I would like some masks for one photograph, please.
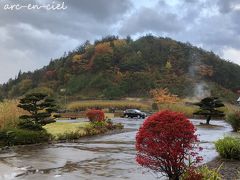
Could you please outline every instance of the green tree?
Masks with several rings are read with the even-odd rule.
[[[30,88],[31,90],[32,84],[32,80],[30,79],[25,79],[21,81],[18,86],[20,86],[18,88],[21,94],[22,94],[26,93]]]
[[[3,102],[4,101],[4,97],[0,94],[0,102]]]
[[[113,99],[120,99],[124,94],[123,90],[117,85],[113,85],[108,87],[103,91],[105,97],[112,100]]]
[[[19,107],[29,112],[29,114],[24,115],[20,116],[20,119],[25,120],[25,121],[34,123],[34,124],[42,126],[55,121],[53,120],[55,119],[51,118],[51,114],[56,111],[56,105],[54,100],[50,98],[45,94],[41,93],[30,93],[32,94],[27,94],[24,98],[20,99],[18,106]]]
[[[93,63],[93,70],[96,71],[103,71],[112,67],[113,62],[112,61],[112,55],[110,53],[106,53],[104,54],[100,54],[95,57]]]
[[[4,101],[4,97],[3,92],[4,94],[2,86],[0,86],[0,102],[3,102]]]
[[[216,97],[208,97],[203,99],[199,102],[193,104],[199,106],[200,109],[193,113],[196,115],[202,115],[206,117],[206,124],[209,124],[212,117],[224,117],[225,115],[223,111],[217,109],[224,106],[224,105],[220,99]]]
[[[141,71],[145,69],[145,65],[141,54],[143,53],[140,52],[136,52],[138,53],[132,53],[127,55],[123,57],[119,65],[119,68],[123,71],[130,71],[134,72],[137,71]]]

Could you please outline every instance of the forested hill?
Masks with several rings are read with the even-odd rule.
[[[124,97],[145,97],[149,96],[149,90],[156,88],[168,88],[170,92],[178,95],[182,97],[191,97],[207,91],[213,95],[220,96],[232,100],[236,97],[235,93],[240,87],[240,66],[236,64],[223,60],[213,53],[195,47],[188,43],[181,43],[168,38],[160,38],[149,35],[140,38],[134,41],[129,37],[125,39],[120,39],[114,36],[109,36],[92,44],[87,41],[82,45],[76,49],[60,58],[52,61],[46,66],[39,70],[33,72],[23,73],[20,72],[16,79],[10,80],[5,84],[1,86],[2,95],[6,98],[13,98],[21,96],[28,92],[37,91],[41,91],[60,96],[63,93],[80,99],[95,98],[105,98],[112,99]]]

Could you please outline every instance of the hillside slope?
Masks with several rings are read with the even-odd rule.
[[[42,91],[59,96],[65,94],[82,99],[95,98],[103,98],[114,99],[124,97],[145,97],[149,96],[149,90],[156,88],[167,88],[173,93],[183,97],[203,96],[210,94],[222,97],[230,101],[236,98],[235,92],[240,88],[240,66],[238,65],[221,59],[213,53],[202,50],[189,44],[178,42],[168,38],[160,38],[149,35],[140,38],[134,41],[130,38],[122,39],[112,36],[107,37],[90,45],[88,41],[75,50],[60,58],[50,62],[47,66],[33,72],[23,73],[20,72],[17,78],[1,86],[2,95],[7,98],[13,98],[18,97],[32,91]]]

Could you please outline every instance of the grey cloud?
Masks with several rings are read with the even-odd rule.
[[[171,13],[158,11],[157,9],[144,8],[140,8],[137,12],[133,14],[123,23],[121,28],[120,30],[120,34],[125,35],[131,34],[140,33],[151,31],[158,33],[165,33],[169,34],[172,33],[176,33],[182,29],[182,25],[179,23],[178,18],[176,15]]]
[[[233,9],[234,11],[234,6],[238,5],[240,4],[239,0],[218,0],[218,4],[220,12],[223,13],[228,13],[232,11]]]
[[[126,13],[130,9],[131,5],[130,0],[117,0],[113,1],[103,0],[82,0],[78,1],[72,0],[66,0],[64,1],[68,8],[64,11],[58,11],[34,10],[30,11],[25,10],[15,11],[7,11],[1,10],[0,13],[1,18],[0,21],[0,26],[2,25],[20,23],[18,22],[26,23],[41,29],[47,29],[53,33],[57,33],[66,35],[71,36],[77,38],[86,38],[107,33],[109,29],[109,27],[122,17],[119,15]],[[32,4],[36,4],[36,1],[30,0],[21,1],[11,0],[10,3],[19,2],[26,4],[30,3]],[[0,2],[1,7],[3,7],[5,3],[5,0]],[[48,2],[52,2],[51,0]]]
[[[201,38],[199,38],[199,42],[205,43],[208,46],[217,47],[217,49],[224,49],[221,47],[230,47],[240,49],[240,43],[239,45],[240,37],[240,25],[238,22],[240,18],[240,11],[232,11],[227,14],[223,15],[219,14],[215,14],[209,17],[201,17],[201,18],[192,31],[201,36]]]
[[[32,61],[33,58],[37,58],[29,51],[21,51],[16,49],[12,49],[10,52],[9,49],[3,47],[1,48],[0,49],[0,55],[1,53],[0,60],[0,65],[1,63],[0,70],[1,75],[0,78],[0,82],[6,82],[11,76],[13,79],[20,69],[24,71],[32,70],[31,66],[32,67],[36,67],[37,68],[39,67],[37,63],[34,61]],[[40,57],[39,56],[38,59],[39,60],[44,60]]]
[[[55,51],[61,47],[62,46],[71,43],[75,45],[79,42],[67,36],[51,33],[50,31],[46,30],[40,30],[35,28],[28,24],[26,24],[20,23],[22,24],[13,25],[9,25],[5,27],[8,35],[7,34],[8,39],[4,44],[6,48],[10,49],[15,48],[19,50],[30,50],[35,53],[42,54],[51,54],[54,49]]]
[[[66,36],[59,35],[50,33],[47,30],[43,31],[35,28],[27,24],[19,24],[15,25],[9,25],[3,28],[0,28],[1,39],[0,41],[1,44],[0,49],[0,65],[1,63],[0,70],[1,76],[0,81],[3,82],[7,80],[8,78],[13,77],[17,74],[20,69],[23,71],[28,71],[40,68],[48,63],[50,59],[62,55],[64,51],[71,50],[76,47],[79,42]],[[2,36],[6,37],[5,38],[1,38]]]
[[[109,20],[116,20],[116,17],[125,13],[132,7],[132,3],[128,0],[83,0],[79,1],[75,0],[67,1],[67,5],[71,8],[74,8],[77,12],[84,13],[93,17],[98,20],[102,21]]]
[[[189,3],[196,3],[200,1],[196,0],[184,0],[184,2]]]
[[[121,27],[119,31],[121,35],[133,34],[137,34],[147,32],[154,32],[159,35],[176,36],[177,33],[186,32],[186,30],[195,24],[202,12],[202,9],[206,6],[203,1],[199,0],[189,0],[179,1],[174,7],[166,0],[159,0],[157,4],[152,8],[148,8],[142,7],[144,8],[139,9],[130,16],[123,22]]]

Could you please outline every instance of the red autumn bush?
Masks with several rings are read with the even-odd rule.
[[[160,173],[166,176],[170,179],[177,180],[187,169],[192,164],[192,166],[201,161],[201,157],[197,157],[196,146],[197,141],[198,143],[197,135],[194,134],[196,130],[192,123],[181,113],[166,110],[157,113],[147,118],[139,130],[136,137],[136,146],[137,154],[136,161],[142,166],[150,169],[157,173]],[[190,165],[185,163],[188,161],[192,163]]]
[[[86,115],[91,122],[102,121],[104,121],[105,117],[104,112],[102,110],[98,110],[92,109],[90,110],[88,110],[86,114]]]

